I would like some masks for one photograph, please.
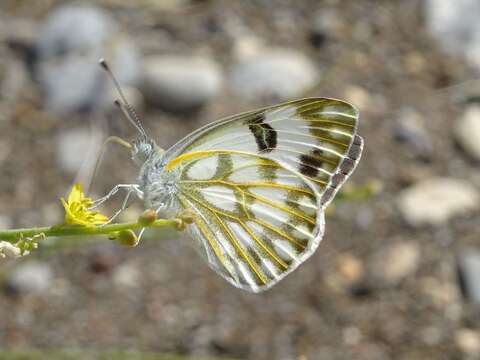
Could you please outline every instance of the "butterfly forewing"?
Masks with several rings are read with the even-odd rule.
[[[312,254],[323,236],[324,222],[323,209],[331,200],[337,190],[355,168],[362,151],[363,141],[356,133],[358,114],[352,106],[339,100],[316,98],[295,101],[235,116],[204,127],[172,148],[167,155],[167,171],[174,170],[179,173],[176,197],[181,208],[193,210],[196,215],[195,220],[188,229],[201,253],[205,256],[210,266],[237,287],[257,292],[272,286]]]

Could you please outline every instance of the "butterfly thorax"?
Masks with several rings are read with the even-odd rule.
[[[158,152],[153,154],[142,164],[140,171],[139,180],[140,188],[143,192],[145,205],[147,208],[160,209],[164,212],[170,213],[176,208],[174,200],[177,189],[176,185],[178,176],[177,172],[173,171],[166,171],[165,168],[166,163],[164,159],[164,152]]]

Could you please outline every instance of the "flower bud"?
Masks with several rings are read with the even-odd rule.
[[[122,230],[118,232],[118,234],[117,241],[121,244],[127,246],[133,247],[137,245],[139,241],[139,240],[137,236],[133,230],[129,229],[127,230]]]
[[[194,222],[195,218],[195,214],[191,209],[187,209],[183,211],[180,216],[181,220],[186,224],[190,224]]]
[[[143,226],[147,226],[152,224],[157,218],[157,214],[155,210],[151,209],[147,209],[140,215],[137,222]]]

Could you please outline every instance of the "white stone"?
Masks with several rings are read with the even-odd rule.
[[[379,259],[379,265],[377,269],[378,274],[377,275],[390,283],[396,283],[414,274],[418,268],[421,257],[420,247],[415,242],[410,241],[406,242],[399,242],[391,245],[381,252]]]
[[[476,188],[466,181],[452,178],[429,178],[421,181],[408,188],[400,193],[397,200],[398,207],[403,218],[412,226],[433,225],[440,225],[446,222],[455,216],[468,213],[478,209],[480,205],[480,195]]]
[[[476,359],[480,351],[480,334],[476,331],[468,328],[464,328],[457,331],[455,335],[455,342],[458,347],[463,353],[475,356]]]
[[[337,256],[336,261],[336,269],[338,273],[341,277],[344,282],[351,285],[360,281],[365,275],[365,268],[363,262],[352,254],[346,253]]]
[[[404,142],[410,145],[407,149],[412,152],[420,158],[428,159],[433,149],[431,139],[428,132],[425,129],[424,125],[426,121],[422,115],[413,109],[408,107],[405,107],[400,110],[395,122],[394,131],[394,135],[397,140]]]
[[[473,65],[480,68],[480,23],[477,21],[480,13],[480,2],[477,0],[459,0],[455,1],[435,0],[429,0],[425,2],[425,14],[427,26],[432,35],[434,36],[444,49],[453,55],[461,54]]]
[[[115,285],[121,288],[131,288],[139,286],[140,278],[141,280],[141,275],[140,271],[137,266],[131,263],[126,263],[117,267],[112,275],[112,279]]]
[[[480,253],[472,248],[467,251],[463,251],[458,258],[458,265],[459,273],[461,277],[463,284],[466,297],[471,301],[475,303],[480,304]]]
[[[63,170],[72,174],[77,174],[83,169],[93,169],[97,157],[100,150],[102,140],[101,139],[101,133],[96,133],[87,128],[71,128],[60,133],[57,137],[57,148],[56,155],[58,164]]]
[[[269,98],[275,98],[279,100],[285,100],[303,95],[303,93],[316,84],[319,79],[319,72],[316,65],[307,57],[303,54],[292,49],[280,48],[274,48],[265,50],[253,56],[242,59],[231,69],[229,80],[232,91],[248,99]]]
[[[163,55],[161,56],[153,56],[145,60],[142,85],[144,94],[148,101],[166,110],[174,112],[189,112],[205,105],[219,93],[222,87],[222,72],[219,66],[209,58],[172,55]]]
[[[24,262],[26,263],[19,264],[10,275],[7,281],[8,285],[15,291],[23,293],[42,293],[47,291],[50,287],[52,281],[53,275],[51,268],[47,264],[38,262]]]
[[[369,92],[365,89],[359,86],[353,85],[347,85],[344,92],[345,99],[356,107],[361,111],[371,108],[372,104],[372,97]]]
[[[455,131],[455,133],[457,140],[467,153],[471,156],[477,160],[480,160],[480,106],[476,105],[477,106],[471,106],[467,108],[459,122],[457,124]]]

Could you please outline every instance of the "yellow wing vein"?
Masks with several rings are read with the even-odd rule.
[[[312,114],[314,115],[306,115],[306,117],[310,123],[321,123],[338,125],[338,126],[350,128],[355,128],[355,125],[340,122],[326,119],[324,118],[320,118],[318,119],[314,117],[318,115]],[[304,121],[304,119],[299,119],[288,117],[284,117],[286,118],[282,118],[274,119],[270,121],[266,122],[266,123],[270,124],[281,121]],[[271,112],[268,116],[272,116]]]
[[[296,240],[292,237],[287,234],[276,227],[261,220],[257,218],[251,219],[251,221],[253,221],[262,226],[281,236],[294,244],[304,250],[306,246]]]
[[[355,125],[348,124],[334,121],[322,119],[318,119],[308,118],[308,121],[313,123],[328,123],[345,127],[354,128],[355,128]]]
[[[297,192],[313,196],[316,196],[313,192],[303,189],[292,186],[281,184],[274,183],[270,182],[244,182],[246,183],[237,184],[237,186],[246,187],[267,187],[278,188],[294,192]],[[327,185],[327,183],[320,180],[317,181],[326,185]]]
[[[239,219],[238,217],[227,213],[212,207],[208,206],[205,201],[202,200],[195,197],[188,193],[184,192],[181,192],[185,195],[184,196],[189,198],[200,205],[208,210],[213,213],[222,215],[222,216],[238,221]]]
[[[202,234],[207,240],[213,251],[224,267],[231,274],[231,269],[226,265],[226,261],[224,257],[216,240],[211,236],[210,231],[205,224],[198,216],[194,216],[194,222]],[[180,201],[185,208],[189,208],[190,207],[186,204],[186,200],[182,196],[178,196]]]
[[[224,233],[230,240],[239,254],[244,258],[248,265],[253,271],[261,282],[264,284],[266,284],[268,280],[266,276],[260,270],[255,264],[253,260],[238,242],[228,227],[218,215],[216,212],[212,212],[216,219],[223,229]]]
[[[264,163],[260,163],[258,162],[245,164],[236,168],[232,169],[232,170],[227,172],[223,175],[221,179],[223,180],[234,173],[238,171],[246,169],[252,167],[258,167],[263,166],[268,167],[281,168],[281,166],[275,162],[271,161],[271,163],[266,162]]]
[[[245,192],[244,190],[238,189],[241,191],[245,193],[246,195],[251,197],[263,203],[271,206],[277,209],[285,212],[291,215],[293,215],[306,221],[312,224],[313,225],[315,225],[315,220],[309,217],[283,206],[282,206],[275,202],[269,200],[263,197],[256,194],[253,194],[249,192]]]
[[[355,135],[354,134],[345,132],[337,129],[332,129],[327,127],[317,126],[311,126],[308,125],[304,126],[300,126],[299,128],[303,129],[312,130],[318,130],[326,132],[338,134],[346,137],[351,138]]]
[[[235,217],[216,210],[210,207],[202,201],[190,195],[183,195],[188,197],[212,213],[224,230],[225,235],[229,238],[239,254],[246,260],[248,265],[255,273],[260,280],[265,284],[266,282],[266,278],[264,274],[260,273],[250,257],[244,251],[235,239],[235,238],[228,229],[228,228],[217,214],[229,217],[237,221],[263,250],[278,263],[284,268],[288,268],[288,266],[280,259],[259,239],[252,232],[241,220]],[[195,222],[203,234],[209,242],[210,246],[214,249],[215,253],[219,258],[226,269],[230,272],[227,266],[225,266],[225,260],[214,240],[208,236],[206,226],[195,217]],[[182,201],[185,207],[184,201]]]
[[[320,109],[325,100],[322,99],[310,102],[304,103],[306,104],[300,105],[293,102],[291,103],[297,106],[297,111],[301,114],[305,115],[306,112],[311,111],[315,109]],[[278,112],[285,110],[283,107],[280,107],[269,110],[269,116],[273,118],[273,116]],[[337,115],[347,117],[352,119],[356,117],[348,114],[344,114],[339,110]],[[291,117],[286,117],[284,118],[274,119],[268,123],[276,121],[296,119]],[[312,116],[318,116],[322,114],[321,110],[319,114],[312,114]],[[354,127],[354,126],[348,124],[340,123],[342,125]]]
[[[252,182],[236,183],[223,180],[182,180],[178,182],[181,184],[220,184],[235,187],[267,187],[278,188],[294,192],[298,192],[304,194],[310,195],[311,196],[315,196],[315,194],[309,190],[298,188],[294,186],[287,185],[270,182]],[[312,178],[308,178],[316,181],[326,185],[327,183],[320,180],[316,180]]]
[[[244,222],[240,221],[239,223],[242,227],[254,240],[266,253],[284,269],[288,269],[288,265],[274,253],[272,249],[269,247],[253,233],[253,232]]]

